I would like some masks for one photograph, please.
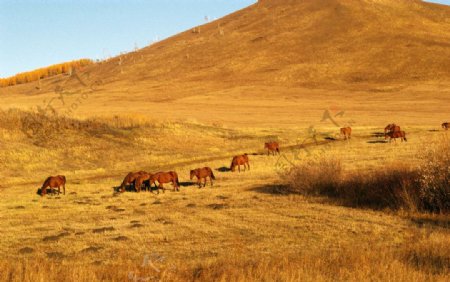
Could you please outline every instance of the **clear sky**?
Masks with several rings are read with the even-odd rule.
[[[142,47],[149,45],[152,41],[162,39],[205,22],[206,15],[209,19],[218,18],[256,2],[255,0],[102,0],[0,0],[0,78],[56,63],[82,58],[101,59],[119,54],[121,52],[133,50],[135,46]],[[435,2],[450,4],[450,0],[436,0]]]
[[[141,47],[147,46],[154,40],[163,39],[195,26],[206,22],[205,16],[211,19],[218,18],[255,3],[257,0],[58,0],[0,0],[0,78],[52,64],[81,58],[102,59],[108,56],[113,56],[125,51],[132,51],[136,46]]]

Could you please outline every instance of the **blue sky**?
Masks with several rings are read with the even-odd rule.
[[[81,58],[102,59],[108,56],[113,56],[125,51],[132,51],[135,46],[143,47],[155,40],[163,39],[182,31],[205,22],[205,16],[214,19],[225,15],[254,3],[257,0],[106,0],[0,0],[0,78],[52,64]],[[450,4],[450,0],[441,0],[436,2]]]

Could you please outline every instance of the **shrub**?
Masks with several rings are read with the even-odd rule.
[[[450,160],[449,145],[446,141],[436,146],[422,151],[420,166],[416,167],[393,165],[388,165],[376,171],[360,171],[344,173],[339,160],[331,159],[322,159],[314,161],[309,161],[295,167],[289,172],[288,179],[289,183],[288,187],[289,192],[307,195],[321,195],[336,199],[346,205],[357,207],[369,207],[379,209],[383,208],[427,211],[438,213],[448,213],[450,209]]]

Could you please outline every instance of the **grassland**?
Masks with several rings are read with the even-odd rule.
[[[232,128],[225,125],[208,125],[197,122],[164,122],[136,116],[122,116],[81,120],[34,116],[45,126],[41,133],[60,127],[57,134],[49,138],[28,130],[24,122],[30,113],[13,110],[2,112],[1,152],[3,176],[0,221],[2,280],[19,281],[101,280],[116,281],[162,280],[166,281],[257,280],[273,281],[324,280],[358,281],[362,280],[445,281],[449,274],[448,215],[423,214],[410,210],[376,210],[351,208],[322,196],[314,197],[286,193],[285,186],[289,183],[285,175],[291,164],[298,165],[322,156],[338,158],[346,171],[374,171],[388,164],[419,164],[419,153],[448,139],[447,133],[432,125],[408,128],[408,143],[389,144],[372,134],[381,131],[379,127],[357,126],[351,142],[323,139],[335,135],[336,127],[327,121],[317,123],[317,146],[306,128]],[[148,192],[116,194],[113,189],[128,171],[139,169],[151,171],[174,169],[179,173],[182,187],[179,193],[169,191],[159,196]],[[36,190],[47,175],[63,173],[68,177],[67,195],[43,197],[36,195]],[[206,165],[214,168],[217,180],[214,186],[200,189],[192,185],[188,177],[190,169]],[[240,174],[226,171],[232,154],[251,152],[251,170]],[[281,157],[265,156],[262,146],[264,140],[279,140],[284,147]]]
[[[448,7],[416,1],[358,0],[311,1],[265,0],[246,9],[201,27],[199,32],[188,31],[143,49],[96,64],[69,76],[59,76],[32,83],[0,89],[0,276],[1,281],[374,281],[448,281],[450,265],[449,216],[445,213],[431,213],[406,205],[363,205],[325,193],[301,193],[306,186],[296,182],[305,172],[292,179],[291,167],[303,168],[319,159],[337,160],[342,169],[342,180],[361,175],[380,175],[390,168],[405,167],[415,169],[424,162],[424,153],[448,143],[448,133],[439,128],[441,123],[450,119],[448,102],[450,97]],[[145,170],[151,172],[170,169],[179,172],[182,191],[156,195],[148,192],[116,194],[114,190],[129,171]],[[41,197],[35,193],[47,175],[65,174],[68,180],[66,195]],[[189,181],[189,169],[212,166],[217,178],[214,187],[199,189]],[[408,142],[387,144],[380,134],[387,123],[398,123],[407,134]],[[251,170],[244,173],[232,173],[226,170],[233,155],[249,152]],[[270,140],[280,141],[282,155],[265,156],[262,144]],[[339,126],[353,127],[353,138],[347,142],[338,136]],[[314,174],[340,184],[344,183],[316,168]]]

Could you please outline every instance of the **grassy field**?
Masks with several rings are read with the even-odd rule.
[[[421,152],[448,140],[448,133],[430,124],[408,128],[408,143],[384,143],[384,138],[375,136],[381,127],[355,126],[353,139],[343,142],[336,133],[336,126],[326,121],[318,123],[315,140],[307,128],[233,127],[226,125],[208,125],[197,122],[157,122],[141,116],[124,116],[79,120],[34,115],[32,119],[44,127],[30,131],[27,112],[13,110],[2,112],[1,144],[0,156],[3,174],[0,221],[1,280],[22,281],[100,280],[117,281],[163,281],[210,280],[235,281],[260,280],[270,281],[327,280],[355,281],[368,280],[422,281],[445,281],[449,276],[448,215],[432,215],[410,210],[385,210],[355,209],[323,196],[307,197],[286,192],[287,172],[291,167],[322,157],[338,158],[347,174],[353,171],[374,171],[387,165],[398,164],[419,165]],[[147,192],[117,194],[113,191],[128,171],[141,169],[153,172],[161,170],[176,170],[180,176],[181,192],[168,191],[158,195]],[[66,195],[41,197],[36,192],[45,176],[64,173],[68,179]],[[189,179],[189,170],[201,166],[212,166],[217,178],[214,186],[198,189]],[[250,153],[251,170],[243,173],[226,172],[233,154]],[[283,145],[280,157],[264,155],[263,142],[276,139]],[[59,127],[57,135],[47,138],[45,133]]]
[[[400,170],[400,188],[405,190],[410,180],[403,171],[422,172],[434,165],[448,162],[449,133],[440,127],[441,123],[450,121],[448,101],[450,97],[449,68],[449,7],[419,1],[357,0],[310,1],[262,0],[248,8],[139,50],[102,61],[68,75],[62,75],[12,87],[0,88],[0,281],[406,281],[448,281],[450,273],[449,215],[442,210],[431,214],[426,207],[401,203],[380,204],[379,197],[371,202],[372,187],[380,188],[379,195],[389,190],[392,176]],[[176,170],[180,177],[181,191],[161,194],[128,192],[119,194],[114,191],[129,171],[151,171]],[[36,193],[48,175],[65,174],[67,195],[41,197]],[[213,187],[198,189],[189,178],[189,170],[206,166],[212,167],[217,179]],[[387,143],[382,135],[385,125],[396,122],[406,132],[408,142]],[[239,173],[227,171],[233,155],[249,153],[251,170]],[[419,175],[445,184],[448,179],[448,167],[443,166]],[[267,156],[263,148],[267,141],[279,141],[282,155]],[[346,142],[338,133],[342,126],[352,126],[354,135]],[[439,198],[448,201],[448,193]]]

